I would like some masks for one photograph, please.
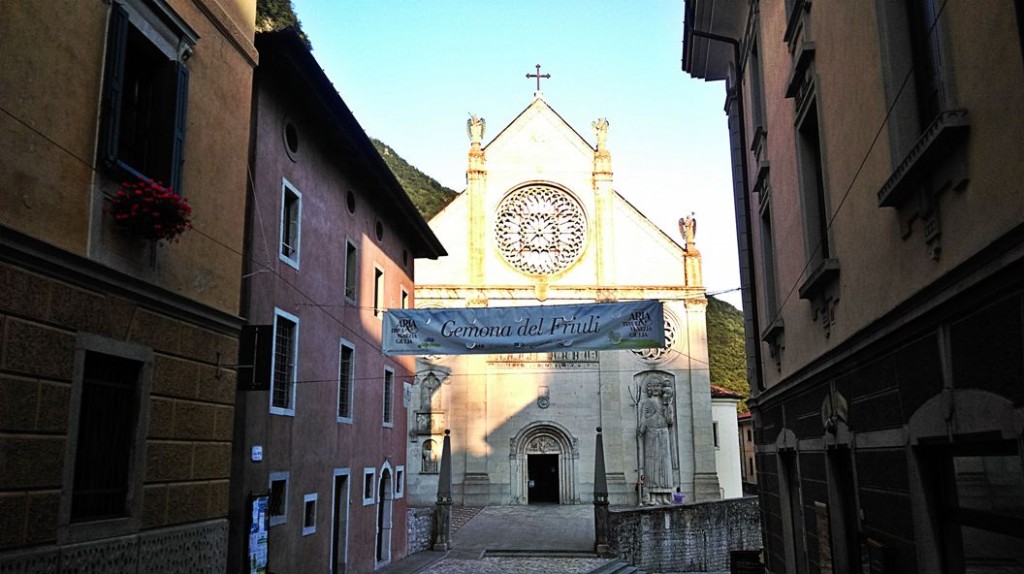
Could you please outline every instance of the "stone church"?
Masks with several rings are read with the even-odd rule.
[[[664,302],[666,347],[642,351],[600,351],[419,357],[406,396],[410,427],[406,490],[410,505],[429,505],[435,502],[444,429],[451,429],[453,500],[456,505],[567,504],[591,503],[593,494],[596,429],[602,427],[611,504],[666,503],[678,487],[689,501],[721,498],[715,461],[705,313],[706,302],[692,216],[679,222],[684,249],[613,189],[612,159],[607,143],[609,123],[603,118],[592,123],[595,146],[571,126],[538,93],[528,107],[485,145],[485,120],[474,116],[466,123],[469,140],[467,188],[429,222],[449,252],[448,258],[417,262],[416,308],[483,307],[572,304],[653,299]]]

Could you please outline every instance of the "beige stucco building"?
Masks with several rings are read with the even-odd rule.
[[[16,0],[0,3],[0,320],[0,570],[6,572],[115,572],[225,571],[233,411],[239,314],[251,85],[258,56],[254,44],[255,0],[94,0],[57,3]],[[191,204],[193,226],[176,241],[156,243],[144,227],[119,232],[109,209],[125,182],[158,179]]]
[[[1024,125],[1024,3],[958,0],[856,1],[685,0],[683,69],[695,78],[724,82],[740,249],[758,488],[765,529],[765,569],[770,572],[942,572],[1021,571],[1024,567],[1024,407],[1024,158],[1019,141]]]
[[[700,275],[700,257],[692,233],[685,249],[651,223],[612,187],[611,155],[607,146],[608,124],[603,118],[593,123],[596,147],[566,123],[538,93],[526,109],[484,146],[484,122],[474,116],[467,124],[470,141],[466,190],[429,222],[450,253],[445,259],[418,263],[416,297],[418,308],[537,305],[655,299],[664,301],[667,348],[641,352],[605,351],[430,357],[420,357],[407,395],[409,416],[408,493],[410,504],[433,504],[437,487],[437,461],[444,429],[451,429],[453,452],[453,492],[455,504],[587,503],[592,499],[596,428],[602,426],[611,503],[636,504],[643,457],[637,430],[646,385],[658,386],[661,405],[650,412],[669,431],[664,434],[671,466],[660,486],[648,481],[644,496],[665,497],[656,490],[681,487],[690,501],[720,497],[713,442],[705,313],[705,292]]]

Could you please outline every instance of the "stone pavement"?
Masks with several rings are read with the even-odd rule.
[[[593,506],[589,504],[576,505],[536,505],[473,507],[454,507],[453,512],[453,549],[446,553],[436,552],[420,552],[377,572],[383,574],[516,574],[549,573],[580,574],[588,572],[609,561],[595,556],[593,551],[594,539]]]

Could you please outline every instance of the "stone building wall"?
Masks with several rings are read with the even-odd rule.
[[[609,544],[611,549],[619,558],[647,571],[668,572],[716,572],[729,570],[729,552],[735,550],[756,550],[762,548],[758,502],[755,496],[737,499],[676,506],[646,507],[611,510]]]
[[[407,542],[408,554],[412,554],[429,549],[431,544],[431,534],[435,507],[409,507],[407,510]]]
[[[35,571],[32,566],[54,561],[69,569],[90,556],[119,562],[118,571],[129,571],[146,556],[168,550],[168,556],[185,551],[212,562],[203,563],[224,565],[235,373],[216,365],[233,360],[237,352],[237,335],[168,313],[157,299],[133,298],[109,284],[87,263],[78,269],[69,257],[64,276],[59,278],[13,263],[0,262],[0,451],[0,547],[5,551],[0,563],[1,572]],[[74,365],[84,337],[146,350],[152,360],[147,361],[148,397],[140,404],[139,423],[145,427],[139,499],[129,513],[134,525],[118,531],[104,529],[103,523],[68,525],[66,498],[69,494],[67,442],[76,434],[74,387],[82,383]],[[84,284],[82,271],[90,271],[91,285]]]

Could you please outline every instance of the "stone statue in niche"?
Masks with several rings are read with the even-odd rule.
[[[644,504],[670,504],[673,488],[672,448],[671,431],[675,421],[674,407],[672,405],[674,392],[670,378],[660,373],[649,373],[642,379],[646,398],[638,405],[639,411],[637,433],[641,448],[645,481]]]

